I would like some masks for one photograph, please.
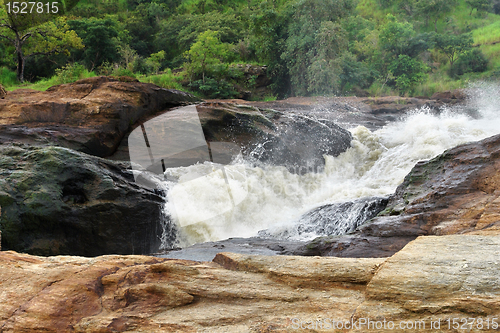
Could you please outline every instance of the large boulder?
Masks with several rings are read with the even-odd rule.
[[[419,162],[406,177],[389,201],[387,207],[376,217],[361,226],[351,234],[345,236],[320,238],[292,253],[311,255],[324,255],[346,257],[387,257],[398,251],[410,241],[421,235],[482,234],[500,234],[500,141],[500,134],[477,142],[461,145],[451,149],[428,161]]]
[[[124,136],[137,121],[153,116],[169,108],[199,101],[194,96],[180,91],[164,89],[152,84],[142,83],[130,78],[94,77],[71,83],[54,86],[44,91],[21,89],[10,92],[6,98],[0,101],[0,143],[18,142],[37,145],[52,145],[66,147],[100,157],[106,157],[113,154]]]
[[[0,145],[0,203],[1,207],[0,226],[2,233],[2,250],[13,250],[42,255],[70,254],[88,256],[114,253],[118,254],[151,253],[158,249],[162,232],[163,207],[164,201],[160,192],[143,188],[136,184],[130,171],[126,171],[123,165],[60,147],[33,147],[21,145]]]

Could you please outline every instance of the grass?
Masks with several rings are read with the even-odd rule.
[[[480,45],[480,49],[486,56],[490,60],[489,69],[494,70],[500,69],[500,20],[478,29],[473,31],[473,37],[475,45]]]
[[[139,82],[152,83],[164,88],[169,89],[186,90],[181,83],[184,78],[180,75],[175,75],[169,68],[164,73],[156,75],[152,75],[146,76],[147,75],[138,76]]]
[[[439,76],[433,76],[435,75],[429,77],[429,78],[426,82],[422,83],[415,87],[413,94],[415,96],[431,97],[434,93],[463,88],[467,86],[467,80],[452,80],[447,77]]]
[[[8,89],[9,88],[13,86],[17,85],[17,77],[16,73],[4,67],[0,67],[0,84],[1,84]]]

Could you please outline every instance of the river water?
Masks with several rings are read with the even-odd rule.
[[[477,84],[468,90],[469,98],[465,106],[444,108],[438,113],[425,108],[415,109],[381,128],[370,130],[354,123],[347,125],[353,137],[351,148],[336,157],[325,156],[325,167],[323,171],[301,175],[290,173],[285,167],[250,164],[241,158],[224,167],[205,162],[187,167],[166,169],[167,179],[175,179],[164,184],[168,194],[164,212],[176,226],[178,233],[175,246],[183,247],[202,242],[222,240],[232,237],[254,237],[263,229],[267,236],[305,241],[318,236],[315,232],[297,233],[297,226],[304,214],[322,205],[347,202],[367,197],[381,197],[391,195],[418,161],[430,159],[448,149],[464,143],[480,140],[500,132],[500,87],[492,84]],[[330,115],[319,105],[316,117],[335,118],[335,111]]]

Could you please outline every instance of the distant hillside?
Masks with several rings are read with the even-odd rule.
[[[75,31],[85,48],[77,48],[78,40],[72,40],[72,46],[56,54],[39,55],[50,49],[50,37],[33,30],[23,49],[26,58],[24,77],[38,89],[94,75],[132,76],[167,87],[190,91],[202,97],[228,98],[246,96],[269,99],[294,95],[382,95],[389,94],[412,95],[430,95],[434,92],[462,87],[472,80],[500,78],[500,15],[500,0],[358,0],[163,0],[83,0],[53,29],[54,35]],[[15,72],[18,62],[13,44],[6,38],[0,38],[0,81],[11,90],[18,85]],[[255,94],[257,76],[242,70],[248,64],[264,69],[270,85],[259,94]],[[12,31],[0,27],[0,35],[13,37]],[[0,11],[0,20],[9,21],[4,11]]]

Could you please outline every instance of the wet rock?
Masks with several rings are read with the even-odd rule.
[[[19,145],[0,145],[0,203],[1,207],[0,226],[2,233],[2,248],[42,255],[68,254],[90,256],[111,253],[121,254],[150,253],[158,249],[161,232],[163,199],[158,193],[141,187],[136,184],[130,171],[125,170],[124,165],[59,147],[34,147]]]
[[[434,98],[390,96],[377,97],[291,97],[285,100],[279,100],[267,102],[262,102],[238,100],[233,100],[234,103],[257,107],[261,109],[271,109],[287,113],[301,114],[310,117],[315,117],[321,119],[328,119],[345,128],[354,127],[360,125],[375,130],[382,127],[388,123],[399,119],[407,113],[415,109],[425,108],[431,112],[438,113],[448,104],[456,104],[462,106],[466,103],[465,94],[460,95],[458,91],[450,94],[454,98],[448,103],[438,97]],[[469,112],[474,112],[474,110],[463,110]],[[211,100],[214,102],[221,100]]]
[[[197,107],[200,117],[200,121],[207,141],[235,142],[239,145],[243,154],[256,160],[275,165],[283,165],[293,172],[300,173],[311,171],[316,171],[324,165],[324,154],[337,156],[349,148],[352,137],[348,131],[329,121],[320,121],[303,116],[296,116],[272,110],[262,110],[257,108],[223,103],[205,103]]]
[[[407,176],[390,199],[386,209],[376,217],[361,226],[350,235],[345,236],[321,238],[293,252],[294,254],[366,257],[389,256],[401,249],[407,242],[421,235],[480,234],[486,235],[490,234],[497,235],[500,231],[500,191],[500,134],[477,142],[466,144],[453,148],[430,160],[418,163]]]
[[[259,232],[259,236],[266,237],[275,237],[281,239],[291,239],[302,238],[307,235],[320,236],[327,236],[342,235],[353,232],[357,228],[367,221],[373,218],[380,212],[385,209],[388,202],[388,198],[377,198],[369,197],[349,202],[330,204],[318,207],[305,214],[293,225],[287,226],[285,230],[267,230]]]
[[[180,249],[169,250],[165,252],[156,254],[155,255],[166,258],[191,260],[200,261],[211,261],[220,251],[251,255],[277,255],[286,251],[290,252],[306,243],[301,241],[283,240],[272,238],[249,237],[251,238],[231,238],[219,241],[198,243],[191,246]]]
[[[459,103],[463,101],[467,98],[467,95],[463,89],[458,89],[451,91],[447,91],[434,93],[431,97],[431,99],[437,100],[448,104],[454,104]]]
[[[209,160],[222,164],[228,164],[241,153],[250,162],[286,166],[291,172],[303,174],[309,172],[317,172],[323,170],[325,154],[336,156],[348,149],[352,138],[351,133],[328,120],[317,120],[304,116],[287,114],[272,110],[266,110],[229,103],[203,103],[198,105],[175,109],[144,124],[145,131],[149,141],[153,142],[151,151],[155,162],[162,160],[165,168],[190,165]],[[140,127],[134,130],[122,144],[119,151],[131,153],[143,166],[151,161],[147,151],[143,132]],[[202,137],[203,141],[187,144],[190,138]],[[161,165],[157,162],[151,169],[163,172]],[[167,146],[177,153],[169,154],[168,149],[160,149]],[[129,151],[130,140],[133,144],[132,151]],[[183,149],[186,145],[193,149]]]
[[[152,84],[143,83],[125,78],[95,77],[71,83],[54,86],[43,92],[24,89],[18,89],[10,92],[6,98],[0,101],[0,143],[19,142],[35,145],[49,145],[66,147],[100,157],[106,157],[113,154],[124,136],[138,120],[145,119],[174,106],[189,104],[198,101],[194,96],[180,91],[164,89]]]
[[[254,99],[263,99],[267,95],[272,93],[269,87],[272,82],[267,73],[267,66],[260,66],[249,64],[237,64],[231,66],[233,70],[238,71],[242,73],[242,77],[237,80],[241,84],[237,84],[235,87],[238,92],[238,98],[247,100]]]

